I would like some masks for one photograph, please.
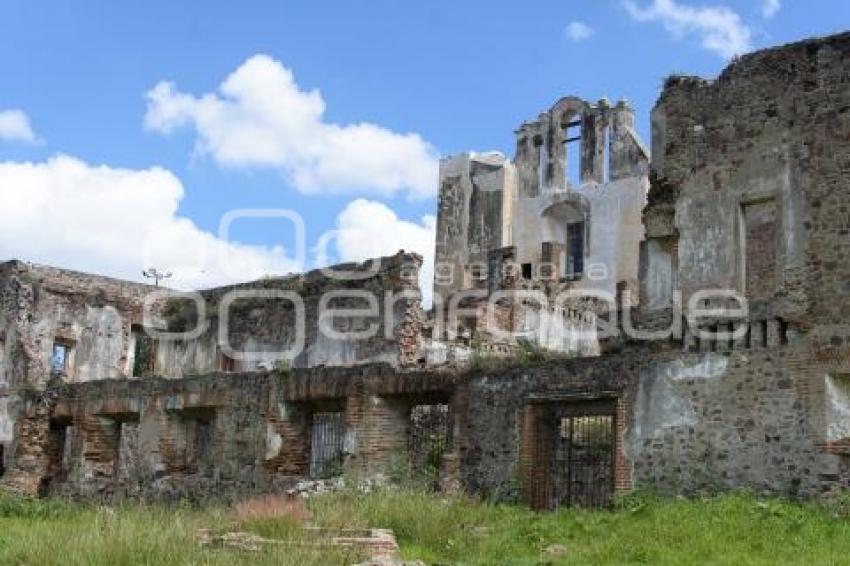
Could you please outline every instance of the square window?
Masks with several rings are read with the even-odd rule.
[[[65,373],[67,370],[70,351],[70,347],[68,344],[61,342],[54,342],[52,354],[51,368],[54,373]]]

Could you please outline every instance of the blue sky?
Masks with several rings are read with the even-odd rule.
[[[306,220],[307,268],[322,260],[312,248],[330,229],[339,228],[342,241],[330,246],[328,260],[395,251],[398,246],[428,248],[436,205],[436,183],[429,190],[428,176],[438,157],[471,149],[513,152],[513,129],[563,96],[628,98],[638,110],[638,129],[648,141],[648,116],[664,77],[675,72],[715,77],[732,53],[837,32],[850,27],[850,2],[843,0],[581,0],[510,2],[403,2],[383,0],[324,2],[43,2],[39,0],[4,0],[0,7],[0,205],[26,210],[0,230],[0,260],[14,257],[135,278],[145,259],[175,271],[180,286],[199,286],[301,267],[291,262],[292,231],[269,219],[240,220],[234,226],[235,247],[214,240],[221,216],[233,208],[286,208],[298,211]],[[225,275],[203,261],[194,272],[183,264],[194,246],[237,262],[236,272]],[[154,231],[160,235],[143,258],[135,248]],[[221,85],[239,69],[244,70],[225,93]],[[381,158],[370,164],[371,148],[380,148]]]

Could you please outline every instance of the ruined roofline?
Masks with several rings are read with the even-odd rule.
[[[396,255],[365,259],[361,262],[348,262],[336,264],[300,273],[293,273],[285,275],[258,279],[224,286],[201,289],[197,292],[209,294],[217,294],[245,288],[254,288],[259,284],[267,284],[272,286],[290,283],[301,285],[328,279],[327,273],[337,271],[369,272],[374,269],[375,261],[380,262],[380,267],[374,274],[364,279],[379,277],[386,272],[387,265],[400,269],[406,264],[414,264],[418,272],[423,262],[423,257],[415,252],[407,252],[400,250]],[[415,284],[418,290],[418,280]],[[342,277],[339,281],[345,281]]]
[[[503,152],[498,150],[482,151],[467,150],[459,153],[446,155],[440,159],[440,164],[446,164],[459,159],[467,159],[471,161],[494,165],[500,165],[511,160]]]
[[[709,87],[728,79],[739,71],[779,56],[783,56],[792,51],[815,49],[825,46],[836,47],[846,52],[846,56],[850,56],[850,32],[842,32],[837,34],[822,36],[814,36],[800,40],[753,51],[734,58],[720,73],[717,78],[713,79],[697,75],[673,73],[664,79],[662,91],[659,100],[663,99],[665,92],[669,89],[681,86],[696,88]]]
[[[79,285],[84,282],[94,285],[98,282],[118,286],[124,286],[138,290],[150,291],[158,289],[169,289],[165,287],[157,287],[150,284],[93,273],[66,268],[15,259],[0,262],[0,277],[13,272],[22,273],[29,273],[43,277],[54,284],[62,286],[71,286],[67,280],[77,281]]]
[[[25,261],[17,259],[0,262],[0,277],[13,273],[30,273],[44,278],[56,287],[64,287],[70,289],[86,287],[95,287],[103,284],[119,287],[126,287],[132,290],[148,292],[159,291],[179,291],[166,286],[158,286],[113,277]],[[256,287],[257,283],[274,282],[300,281],[305,283],[326,278],[326,271],[369,271],[376,261],[380,261],[382,266],[387,264],[399,267],[405,262],[412,262],[419,270],[423,261],[422,256],[413,252],[401,251],[395,255],[368,259],[362,262],[348,262],[315,269],[307,272],[257,279],[230,285],[200,289],[197,292],[208,293],[219,292],[248,287]],[[373,276],[380,276],[383,268]]]
[[[761,49],[744,54],[733,60],[721,73],[720,78],[730,71],[741,65],[748,65],[759,59],[782,54],[791,51],[818,48],[825,46],[839,47],[846,50],[850,56],[850,31],[845,31],[836,34],[820,36],[812,36],[803,39]]]

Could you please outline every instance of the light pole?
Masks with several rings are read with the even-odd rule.
[[[165,273],[160,272],[155,268],[153,267],[146,270],[143,270],[142,273],[144,277],[150,279],[154,279],[155,283],[155,286],[159,287],[159,281],[172,277],[173,274],[171,272]]]

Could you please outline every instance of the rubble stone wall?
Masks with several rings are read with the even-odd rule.
[[[675,233],[678,238],[678,280],[686,299],[695,291],[708,288],[745,290],[749,269],[764,270],[757,254],[769,243],[775,251],[776,273],[771,290],[756,288],[752,298],[771,300],[770,309],[802,324],[846,324],[850,305],[850,276],[847,259],[850,255],[850,218],[846,204],[850,198],[850,62],[850,33],[760,51],[739,58],[713,82],[693,77],[670,77],[652,114],[653,183],[644,219],[650,236],[664,236],[664,209],[672,206],[675,213]],[[768,202],[775,211],[775,229],[748,233],[743,209]],[[746,242],[760,234],[773,242]]]
[[[281,367],[305,367],[383,362],[404,366],[416,363],[418,359],[423,318],[420,293],[417,284],[421,258],[414,254],[399,253],[395,256],[380,258],[361,264],[345,264],[294,276],[274,278],[201,292],[206,310],[206,327],[197,339],[159,341],[156,357],[156,374],[168,377],[202,374],[223,369],[223,357],[229,354],[223,343],[229,344],[233,370],[240,371]],[[302,349],[298,349],[296,320],[299,312],[295,300],[303,311]],[[374,309],[374,315],[347,315],[343,309]],[[222,315],[220,307],[227,309],[228,319],[227,331],[221,333]],[[322,323],[322,312],[336,311],[335,318]],[[193,316],[187,328],[181,326],[180,330],[192,330],[198,324]],[[323,326],[348,336],[334,338]],[[372,331],[360,339],[353,333]],[[226,306],[229,295],[236,297]],[[189,314],[194,315],[196,307],[192,306]]]

